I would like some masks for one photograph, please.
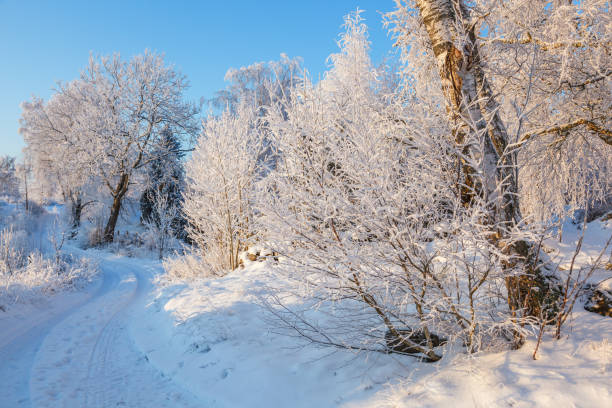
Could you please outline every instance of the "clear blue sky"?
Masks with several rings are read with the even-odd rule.
[[[56,81],[75,79],[87,62],[90,52],[97,54],[121,53],[123,57],[129,57],[149,49],[165,54],[167,62],[173,64],[188,77],[192,85],[187,97],[194,100],[212,97],[215,91],[226,87],[223,78],[227,69],[279,58],[280,53],[303,57],[305,66],[316,78],[325,70],[326,57],[337,50],[336,42],[343,16],[359,7],[370,29],[374,61],[379,62],[391,49],[392,42],[382,26],[380,13],[394,9],[393,0],[251,0],[152,1],[134,0],[98,0],[62,1],[0,0],[0,154],[19,155],[24,143],[18,133],[21,102],[35,95],[48,98]]]

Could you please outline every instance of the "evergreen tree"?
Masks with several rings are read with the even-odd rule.
[[[147,175],[146,186],[142,194],[140,202],[142,223],[152,223],[159,227],[162,222],[162,218],[168,215],[170,207],[179,211],[172,211],[173,215],[171,225],[174,235],[179,238],[185,238],[185,221],[182,215],[182,193],[184,182],[184,171],[181,161],[184,155],[181,149],[179,140],[169,127],[163,129],[161,143],[154,155],[154,160],[150,163]],[[165,204],[161,207],[157,201],[161,201]]]
[[[15,163],[15,157],[7,156],[0,156],[0,197],[15,199],[19,196],[19,181],[17,177],[17,173]]]

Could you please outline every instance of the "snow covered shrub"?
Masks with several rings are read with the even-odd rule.
[[[206,260],[204,260],[202,255],[196,250],[187,252],[185,254],[172,256],[164,258],[163,265],[166,273],[163,277],[163,280],[168,282],[193,280],[194,279],[218,276],[216,269],[211,268]]]
[[[299,96],[272,110],[267,118],[271,139],[278,152],[277,167],[262,183],[258,209],[263,215],[261,223],[274,250],[290,261],[280,266],[288,280],[293,280],[305,302],[305,311],[290,309],[277,298],[271,298],[271,310],[286,324],[312,342],[340,347],[419,354],[432,362],[441,358],[441,344],[457,344],[472,352],[497,342],[515,327],[508,314],[503,289],[508,272],[500,265],[510,259],[489,237],[495,234],[494,228],[487,224],[488,211],[486,202],[475,199],[471,206],[465,206],[457,192],[456,166],[457,150],[445,120],[443,108],[433,99],[421,99],[394,88],[392,95],[387,93],[369,59],[366,27],[357,13],[346,20],[347,31],[340,39],[341,53],[331,56],[333,67],[316,87],[307,82],[291,93]],[[323,321],[309,321],[307,310],[318,307],[329,312]]]
[[[78,287],[90,281],[97,272],[96,264],[85,258],[77,258],[62,254],[61,250],[66,236],[64,232],[58,232],[57,220],[51,228],[44,228],[40,226],[46,221],[44,217],[40,218],[32,218],[18,213],[13,223],[0,231],[0,306],[4,308],[16,302],[27,302],[47,294]],[[38,224],[36,229],[32,225],[35,220]]]
[[[60,257],[53,259],[47,258],[37,251],[29,253],[23,267],[9,275],[0,273],[0,305],[9,306],[17,302],[27,302],[43,296],[65,290],[77,289],[91,281],[97,273],[97,264],[86,258]]]
[[[246,104],[241,104],[234,114],[227,109],[219,118],[211,116],[203,122],[203,129],[196,148],[186,166],[187,185],[184,202],[184,212],[188,222],[188,231],[189,237],[199,249],[202,258],[209,268],[215,271],[227,271],[235,269],[238,265],[238,257],[255,233],[253,229],[254,214],[252,210],[254,197],[254,182],[260,174],[263,164],[261,154],[263,150],[263,138],[255,108]]]
[[[162,259],[164,254],[172,247],[176,246],[178,228],[181,218],[178,203],[174,201],[163,192],[157,191],[151,191],[149,200],[151,211],[156,215],[153,217],[149,217],[144,223],[146,229],[145,240],[148,244],[149,249],[157,252],[159,259]]]
[[[10,226],[0,231],[0,275],[11,275],[25,265],[27,258],[28,249],[26,232],[22,230],[15,230],[13,226]]]
[[[95,217],[95,223],[88,229],[87,234],[87,247],[97,247],[101,245],[105,242],[104,239],[104,228],[102,223],[102,219],[99,217]]]

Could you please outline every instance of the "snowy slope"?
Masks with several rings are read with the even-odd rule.
[[[202,399],[221,407],[333,407],[337,406],[390,407],[428,406],[433,407],[577,407],[612,406],[612,320],[584,311],[581,304],[576,305],[574,319],[566,324],[563,339],[556,341],[546,335],[535,362],[532,357],[536,339],[529,339],[521,350],[481,354],[474,356],[456,355],[434,364],[417,363],[412,357],[357,354],[342,350],[320,349],[296,339],[275,334],[257,298],[277,278],[267,264],[255,262],[223,278],[210,279],[188,284],[173,284],[160,287],[149,305],[131,328],[136,343],[156,366]],[[611,225],[595,222],[590,225],[579,262],[587,262],[598,254],[605,236],[612,231]],[[579,232],[574,225],[567,224],[564,243],[548,242],[547,246],[557,248],[556,258],[563,265],[571,255]],[[602,270],[597,277],[610,276],[611,272]]]
[[[369,359],[344,351],[338,351],[327,348],[305,347],[303,342],[273,333],[265,312],[258,304],[257,296],[275,277],[264,263],[251,263],[247,268],[220,279],[202,281],[192,286],[178,284],[162,288],[142,316],[136,320],[132,329],[136,342],[156,366],[204,400],[220,407],[327,407],[368,398],[399,373],[407,370],[406,364],[414,364],[414,359],[407,357],[399,359],[381,354],[371,355]]]
[[[459,356],[435,373],[422,376],[416,375],[372,400],[372,406],[397,407],[548,407],[612,407],[612,322],[607,318],[577,309],[570,333],[558,341],[549,339],[540,346],[536,362],[532,358],[535,340],[528,341],[520,350],[482,355],[472,358]]]

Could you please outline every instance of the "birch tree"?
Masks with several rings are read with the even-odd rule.
[[[485,70],[486,63],[480,49],[478,20],[473,19],[472,11],[462,0],[417,0],[413,3],[397,2],[398,10],[389,15],[400,44],[407,48],[417,36],[422,37],[416,42],[427,50],[427,54],[434,59],[454,141],[457,150],[458,186],[464,205],[471,206],[481,201],[488,208],[484,222],[493,228],[487,239],[510,257],[504,263],[507,296],[512,315],[521,318],[537,314],[539,309],[539,300],[532,288],[537,287],[544,291],[533,261],[536,257],[531,244],[532,239],[523,221],[518,199],[517,163],[516,150],[512,148],[510,137],[497,100]],[[523,340],[517,335],[515,342],[519,345]]]
[[[260,176],[265,163],[260,160],[263,149],[263,134],[260,130],[256,109],[248,103],[241,103],[233,114],[228,108],[220,117],[209,116],[203,123],[202,132],[192,156],[186,165],[187,184],[184,205],[184,212],[188,222],[188,233],[190,238],[198,247],[207,266],[218,273],[226,272],[237,268],[239,264],[239,255],[254,239],[254,217],[253,208],[255,181]]]
[[[53,95],[47,102],[35,97],[30,101],[22,103],[22,111],[20,132],[26,143],[25,154],[30,160],[35,177],[39,184],[44,184],[59,191],[64,201],[70,205],[71,222],[74,234],[80,225],[82,211],[94,201],[89,193],[91,181],[96,178],[92,173],[91,158],[86,147],[88,140],[83,129],[88,118],[85,114],[84,106],[75,95],[83,85],[78,80],[64,85],[59,84],[60,92]],[[57,191],[50,191],[53,195]]]
[[[471,205],[465,206],[457,189],[455,140],[448,138],[452,128],[441,117],[439,99],[417,97],[412,90],[400,87],[387,94],[387,85],[379,80],[385,76],[372,67],[368,53],[367,29],[358,13],[346,17],[346,31],[339,39],[340,52],[330,57],[331,67],[319,85],[306,81],[292,92],[297,97],[270,111],[267,117],[271,139],[278,152],[279,159],[277,168],[264,180],[257,209],[262,214],[261,223],[274,250],[289,261],[279,268],[302,296],[304,308],[286,306],[280,298],[270,299],[270,310],[299,335],[315,343],[358,350],[369,350],[413,354],[434,362],[442,357],[444,343],[460,342],[471,352],[485,347],[501,333],[513,331],[512,319],[508,319],[506,300],[497,289],[507,275],[500,266],[511,258],[487,239],[497,231],[486,222],[489,210],[486,201],[470,198]],[[307,317],[312,308],[328,313],[324,321],[313,321]]]
[[[436,60],[442,79],[447,78],[445,89],[449,89],[449,74],[455,70],[454,78],[461,80],[471,71],[484,73],[499,106],[484,92],[482,101],[487,101],[498,114],[507,129],[507,154],[518,154],[515,170],[521,209],[539,221],[550,222],[576,209],[610,205],[611,124],[610,119],[610,60],[612,41],[609,28],[610,22],[609,3],[600,0],[578,1],[534,1],[515,0],[503,2],[481,0],[474,2],[447,1],[439,2],[398,1],[398,10],[392,14],[398,42],[402,47],[406,58],[418,59],[419,63]],[[455,48],[464,54],[462,66],[454,70],[452,60],[440,47],[436,48],[441,38],[452,39]],[[425,51],[429,58],[415,55],[414,47],[421,52]]]
[[[598,207],[604,210],[612,205],[612,176],[612,123],[610,118],[612,73],[612,34],[609,28],[612,22],[608,2],[598,0],[576,1],[544,1],[530,2],[514,0],[506,3],[481,1],[474,12],[483,27],[492,27],[486,31],[482,29],[478,37],[488,62],[484,69],[493,80],[494,91],[503,96],[502,114],[505,116],[512,142],[521,148],[519,159],[519,183],[522,207],[525,213],[545,222],[555,217],[561,218],[579,208],[587,210],[590,216],[597,216]]]

